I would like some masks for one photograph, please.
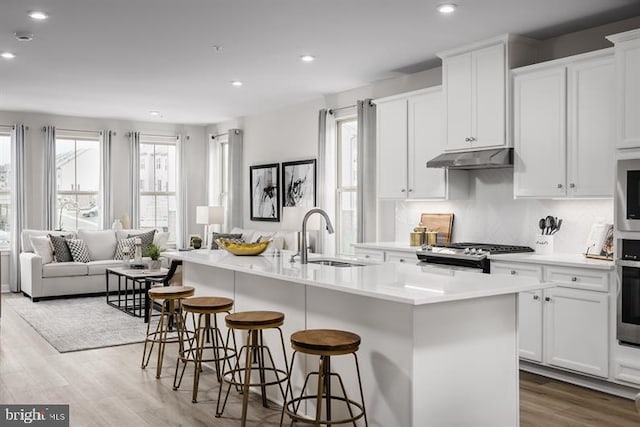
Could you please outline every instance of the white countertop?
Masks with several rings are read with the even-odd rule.
[[[204,250],[165,253],[169,257],[199,264],[281,280],[409,304],[420,305],[508,294],[556,286],[550,283],[541,283],[532,278],[508,276],[494,276],[480,273],[442,269],[435,270],[419,266],[392,263],[370,264],[354,267],[333,267],[314,264],[301,265],[298,260],[294,263],[289,262],[292,252],[288,251],[274,252],[268,251],[259,256],[235,256],[223,250]]]
[[[502,254],[490,255],[489,258],[496,261],[502,261],[531,263],[583,268],[593,268],[597,269],[610,270],[614,269],[614,265],[613,261],[602,260],[586,258],[583,254],[569,253],[555,253],[547,255],[543,255],[534,253],[517,253],[513,254]],[[357,248],[390,251],[401,251],[409,253],[414,253],[422,248],[418,246],[409,246],[409,244],[404,242],[377,242],[373,243],[360,243],[352,245]]]

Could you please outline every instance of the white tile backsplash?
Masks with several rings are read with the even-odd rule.
[[[561,253],[582,253],[585,249],[585,244],[591,225],[595,222],[613,223],[613,199],[581,200],[533,200],[523,199],[513,200],[513,169],[488,169],[469,172],[470,184],[470,196],[468,200],[435,202],[417,201],[393,202],[381,202],[384,206],[380,211],[382,224],[395,223],[395,241],[408,241],[410,231],[418,224],[421,213],[454,213],[453,242],[472,241],[533,246],[536,233],[539,233],[538,220],[549,215],[563,219],[562,229],[555,235],[555,251]],[[382,236],[384,240],[389,240],[390,235]],[[395,218],[390,218],[391,212],[395,213]]]

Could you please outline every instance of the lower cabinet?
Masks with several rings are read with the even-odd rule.
[[[380,250],[372,249],[368,249],[356,247],[354,250],[354,255],[356,259],[364,261],[381,262],[385,262],[384,255],[384,251]]]
[[[536,291],[520,293],[518,298],[519,352],[521,358],[547,365],[571,370],[605,378],[609,376],[609,360],[608,356],[609,340],[609,304],[608,281],[603,284],[602,291],[579,289],[580,280],[575,280],[575,289],[565,282],[558,282],[559,287]],[[492,274],[524,275],[542,278],[550,282],[556,274],[575,274],[576,269],[554,266],[497,262],[492,262],[491,266]],[[583,275],[610,276],[601,270],[580,269]]]

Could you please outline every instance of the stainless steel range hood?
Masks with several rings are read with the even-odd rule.
[[[502,148],[500,149],[493,149],[477,151],[460,152],[452,153],[444,153],[431,160],[426,163],[426,167],[431,168],[441,168],[467,170],[480,169],[513,167],[513,148]]]

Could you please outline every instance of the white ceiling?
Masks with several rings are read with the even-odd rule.
[[[235,117],[252,114],[354,88],[434,64],[435,52],[508,32],[544,38],[634,16],[640,15],[640,0],[457,0],[458,10],[452,17],[436,13],[437,0],[39,0],[0,0],[0,51],[8,50],[18,54],[13,61],[0,60],[0,110],[33,111],[68,115],[182,123],[214,123]],[[52,15],[47,21],[35,22],[28,18],[27,11],[41,8]],[[14,31],[28,31],[36,35],[32,42],[18,42],[13,36]],[[306,65],[298,57],[306,52],[317,56],[317,61]],[[229,82],[235,78],[245,82],[242,88],[232,87]],[[149,110],[160,110],[162,118],[150,117]],[[212,49],[213,44],[223,46],[219,53]]]

